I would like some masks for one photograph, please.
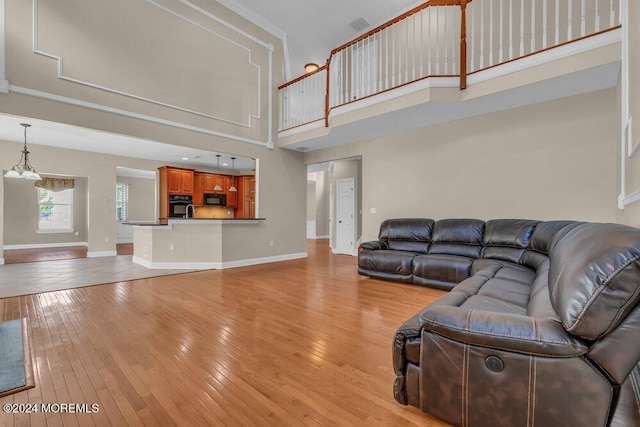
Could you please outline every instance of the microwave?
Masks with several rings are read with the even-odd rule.
[[[187,209],[189,205],[192,205],[192,195],[169,195],[169,217],[185,217],[187,213]]]
[[[221,194],[205,193],[204,196],[203,201],[204,199],[204,205],[211,206],[220,206],[224,207],[227,203],[225,194]]]

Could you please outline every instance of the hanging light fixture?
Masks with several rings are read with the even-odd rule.
[[[213,190],[216,191],[222,191],[223,189],[217,182]],[[216,154],[217,158],[217,167],[219,171],[220,165],[220,159],[221,155],[220,154]]]
[[[232,163],[232,173],[231,177],[232,177],[231,185],[228,191],[235,192],[238,190],[234,184],[234,177],[233,172],[234,174],[235,157],[231,157]]]
[[[32,180],[41,180],[40,176],[35,169],[30,163],[28,155],[30,153],[27,148],[27,128],[31,126],[30,124],[24,123],[19,124],[24,127],[24,146],[21,157],[19,162],[13,166],[11,170],[7,171],[4,176],[8,178],[22,178]]]

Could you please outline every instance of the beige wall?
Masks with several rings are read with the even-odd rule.
[[[628,29],[629,33],[629,115],[632,119],[632,140],[634,144],[640,144],[640,28],[637,23],[640,23],[640,6],[639,2],[629,0],[628,3],[630,24]],[[625,192],[627,197],[640,189],[640,149],[630,159],[625,152],[625,173],[623,178],[625,182]],[[618,221],[624,223],[634,226],[640,227],[640,202],[636,202],[625,207],[624,210],[620,210],[617,217]],[[619,157],[622,154],[619,146],[618,153]]]
[[[154,221],[156,218],[156,186],[155,179],[128,177],[117,176],[117,183],[126,184],[128,190],[127,213],[127,221],[135,222],[144,221]]]
[[[62,233],[37,233],[39,216],[39,210],[34,181],[19,179],[3,178],[4,186],[5,208],[4,215],[4,245],[33,245],[69,243],[81,243],[87,241],[87,219],[88,183],[85,177],[74,177],[73,202],[73,231]]]
[[[247,228],[242,240],[231,246],[225,255],[230,259],[268,257],[305,252],[306,169],[300,153],[264,146],[275,133],[268,128],[276,129],[277,109],[269,113],[269,89],[284,83],[282,42],[215,2],[193,0],[195,5],[246,32],[242,35],[182,3],[173,2],[170,6],[176,13],[203,26],[192,28],[176,15],[161,12],[148,2],[140,2],[89,0],[79,9],[67,0],[54,6],[38,1],[39,50],[64,58],[63,78],[58,78],[58,60],[32,52],[33,35],[31,2],[6,0],[7,78],[14,89],[8,94],[0,94],[0,112],[84,127],[166,143],[186,146],[258,159],[258,215],[267,218],[259,227]],[[88,177],[89,197],[88,240],[90,252],[102,253],[115,251],[114,190],[117,166],[152,170],[161,164],[142,160],[60,151],[40,146],[32,150],[31,161],[40,170],[65,172]],[[14,158],[19,151],[19,144],[0,143],[0,158]],[[273,73],[270,81],[268,45],[275,46],[272,59]],[[16,87],[29,89],[32,95],[27,95]],[[275,89],[271,95],[276,106],[277,94]],[[165,31],[169,26],[181,31]],[[98,85],[115,91],[101,90]]]
[[[569,219],[613,222],[616,216],[616,170],[619,121],[616,111],[617,99],[615,89],[611,89],[428,127],[391,136],[308,153],[304,159],[310,164],[333,159],[362,155],[363,241],[376,239],[381,221],[395,217],[472,217],[484,219],[511,217],[542,219]],[[370,214],[370,208],[377,208],[377,214]]]

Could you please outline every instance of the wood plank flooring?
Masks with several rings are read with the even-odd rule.
[[[31,328],[36,388],[0,399],[0,403],[98,404],[98,413],[0,414],[0,426],[120,426],[124,425],[171,426],[241,425],[314,426],[442,426],[446,424],[416,409],[397,404],[392,396],[393,373],[391,361],[391,343],[396,328],[412,314],[442,295],[443,291],[363,278],[357,274],[357,258],[330,254],[326,240],[310,241],[308,259],[224,270],[198,272],[10,298],[0,299],[0,321],[26,317]]]
[[[88,248],[85,246],[71,246],[69,247],[55,247],[27,249],[19,249],[3,250],[3,257],[6,264],[10,264],[34,262],[83,258],[87,257]],[[116,244],[117,255],[133,255],[133,243]]]
[[[356,257],[331,255],[326,240],[311,243],[309,259],[233,269],[199,272],[25,296],[0,300],[0,319],[28,318],[34,348],[36,388],[0,399],[0,403],[60,403],[99,404],[99,412],[91,414],[0,414],[0,425],[29,426],[60,425],[80,426],[101,425],[416,425],[438,426],[445,425],[418,410],[397,404],[392,397],[391,341],[396,328],[409,316],[439,296],[441,291],[366,279],[357,275]]]

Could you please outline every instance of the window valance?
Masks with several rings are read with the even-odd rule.
[[[52,191],[60,191],[74,188],[74,179],[47,178],[43,178],[40,180],[35,182],[35,187],[46,189]]]

